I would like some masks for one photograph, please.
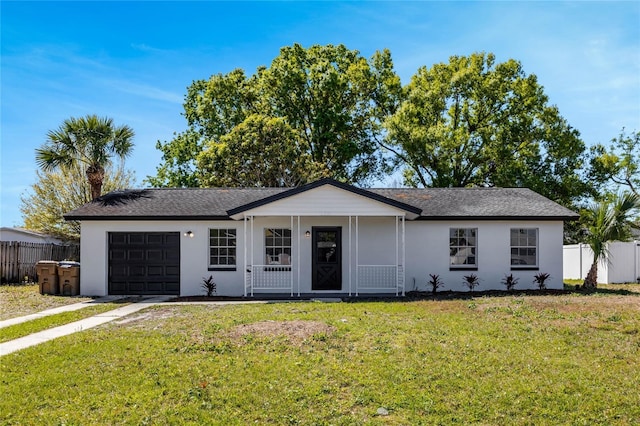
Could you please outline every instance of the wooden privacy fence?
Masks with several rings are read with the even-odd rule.
[[[79,261],[79,245],[60,245],[48,243],[36,243],[12,241],[11,242],[3,241],[0,244],[0,278],[2,283],[18,283],[24,281],[27,276],[29,281],[36,281],[36,263],[41,260],[72,260]]]

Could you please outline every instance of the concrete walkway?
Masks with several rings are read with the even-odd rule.
[[[167,301],[176,296],[160,296],[141,300],[122,307],[87,318],[71,323],[39,332],[20,338],[6,342],[0,344],[0,356],[6,355],[16,351],[60,337],[95,327],[102,324],[118,319],[154,305]],[[76,304],[64,306],[52,309],[39,313],[4,321],[3,323],[16,320],[16,322],[4,326],[16,324],[36,318],[57,313],[77,310],[89,306],[97,301],[89,301]]]
[[[124,298],[124,296],[105,296],[96,299],[58,307],[49,309],[36,313],[0,321],[0,328],[2,328],[40,318],[65,312],[70,312],[82,309],[96,304],[112,302]]]

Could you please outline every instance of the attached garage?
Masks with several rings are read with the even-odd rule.
[[[109,232],[108,237],[108,254],[109,264],[108,271],[109,294],[116,295],[156,295],[163,294],[180,295],[180,232]]]

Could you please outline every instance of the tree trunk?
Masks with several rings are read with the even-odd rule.
[[[583,286],[586,289],[593,289],[597,288],[597,261],[594,261],[584,281]]]
[[[102,187],[104,179],[105,173],[103,168],[99,166],[93,165],[87,168],[86,173],[87,178],[91,188],[91,196],[92,200],[94,200],[101,196]]]

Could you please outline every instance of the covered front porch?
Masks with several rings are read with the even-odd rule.
[[[405,215],[381,216],[348,216],[344,217],[328,216],[323,217],[294,215],[283,217],[248,215],[243,218],[244,226],[244,268],[245,274],[244,295],[248,296],[283,293],[295,296],[314,294],[320,295],[337,294],[349,296],[367,294],[405,295]]]
[[[323,180],[284,192],[229,211],[229,217],[244,222],[244,295],[287,292],[291,295],[337,293],[350,296],[366,293],[405,295],[405,221],[417,218],[421,210],[403,203],[333,180]]]

